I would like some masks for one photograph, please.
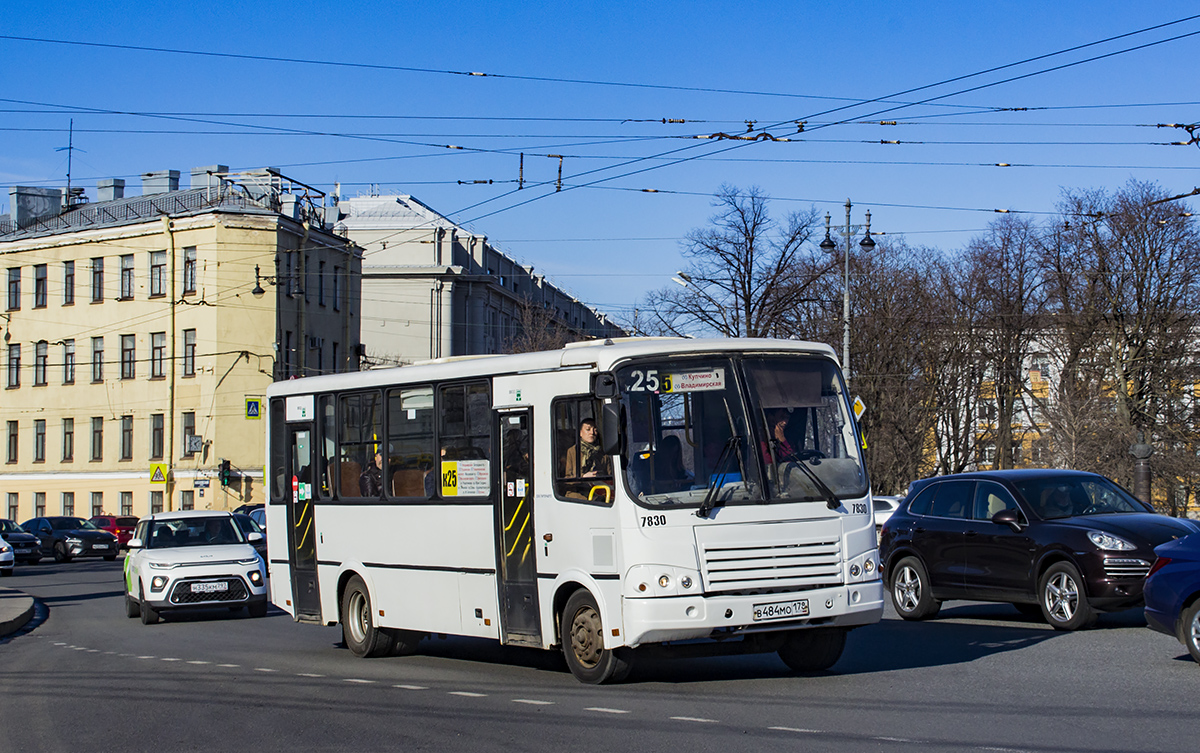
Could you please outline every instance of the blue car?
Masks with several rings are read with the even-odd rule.
[[[1200,533],[1158,545],[1154,551],[1158,557],[1144,586],[1146,620],[1150,628],[1175,637],[1186,646],[1193,659],[1200,663]]]

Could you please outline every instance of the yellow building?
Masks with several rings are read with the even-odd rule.
[[[273,379],[358,368],[361,249],[330,231],[323,194],[270,170],[231,174],[222,165],[193,170],[191,189],[178,189],[178,171],[143,175],[143,195],[125,198],[122,180],[101,181],[95,202],[83,203],[77,188],[64,201],[58,189],[12,188],[9,217],[0,217],[0,270],[5,284],[0,302],[3,365],[0,416],[4,445],[0,461],[0,515],[20,522],[41,515],[145,514],[170,509],[226,509],[263,502],[264,428],[259,402]],[[228,462],[227,487],[221,483],[222,460]]]

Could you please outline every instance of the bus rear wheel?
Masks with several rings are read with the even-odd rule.
[[[778,651],[779,656],[794,672],[807,673],[827,670],[835,664],[843,653],[847,631],[843,628],[813,628],[792,631]]]
[[[374,626],[373,612],[369,593],[365,584],[359,576],[353,576],[347,584],[343,594],[341,615],[344,641],[353,654],[360,657],[372,657],[386,655],[392,650],[392,638],[390,632]]]
[[[611,649],[604,648],[604,632],[600,613],[594,597],[587,590],[581,589],[573,593],[567,602],[562,615],[562,644],[564,656],[569,669],[578,680],[586,684],[599,684],[607,682],[619,682],[627,677],[632,668],[631,650],[623,648]]]

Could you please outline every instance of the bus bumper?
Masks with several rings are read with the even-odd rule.
[[[872,624],[881,620],[884,609],[884,589],[882,581],[876,581],[798,592],[753,595],[623,598],[624,645],[634,647],[643,644],[753,633],[801,629],[813,627],[851,627]]]

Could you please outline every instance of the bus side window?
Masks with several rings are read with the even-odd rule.
[[[319,451],[317,495],[321,499],[330,499],[333,495],[333,490],[335,461],[337,457],[337,427],[334,400],[331,395],[320,395],[318,399],[318,415],[320,416]]]
[[[479,497],[489,495],[491,486],[491,397],[489,384],[485,382],[442,386],[439,391],[438,459],[433,466],[438,475],[428,491],[439,492],[442,497]]]
[[[363,489],[371,484],[363,480],[370,476],[369,469],[375,461],[375,455],[382,452],[382,407],[379,391],[370,391],[340,397],[340,418],[338,455],[335,461],[336,472],[331,469],[338,487],[340,498],[359,498],[372,495],[364,494]]]
[[[287,444],[288,436],[286,425],[283,399],[277,398],[270,402],[270,429],[271,433],[270,448],[271,455],[270,462],[272,475],[271,480],[271,501],[280,502],[284,500],[290,487],[289,480],[286,476],[286,462],[288,450]]]
[[[422,386],[388,391],[388,436],[385,477],[389,495],[400,498],[424,498],[436,496],[436,484],[426,482],[426,474],[435,473],[433,423],[434,403],[432,386]]]
[[[588,501],[595,503],[611,504],[613,496],[612,458],[601,451],[600,440],[602,428],[600,402],[590,397],[558,399],[552,406],[555,463],[554,486],[556,496],[562,499]]]

